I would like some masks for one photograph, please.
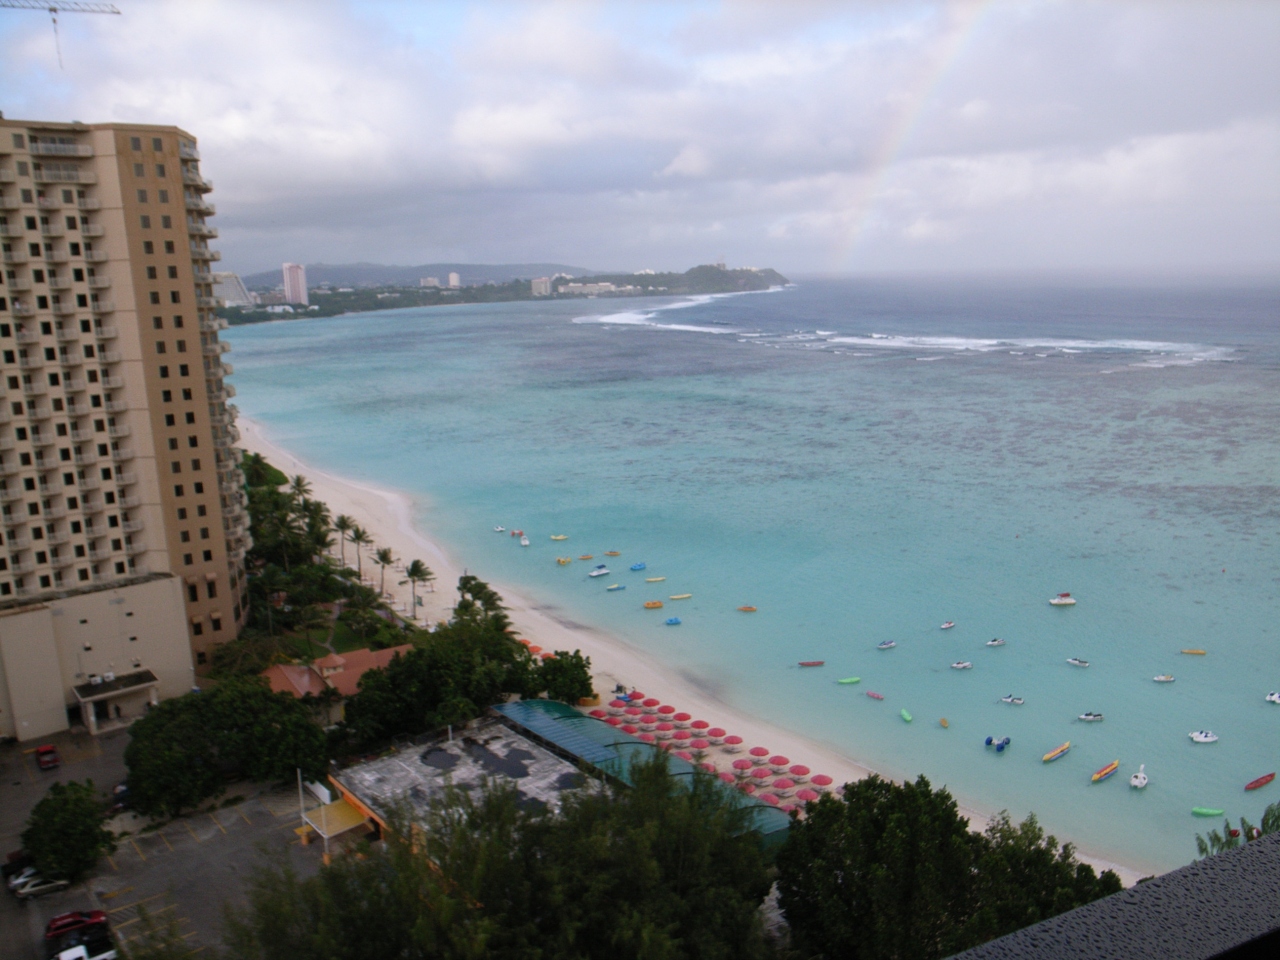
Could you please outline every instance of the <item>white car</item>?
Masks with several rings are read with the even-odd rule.
[[[30,899],[54,892],[61,891],[71,884],[66,880],[48,880],[35,876],[14,891],[16,896],[20,899]]]
[[[7,883],[9,889],[15,891],[24,884],[36,876],[37,872],[35,866],[28,866],[10,878]]]

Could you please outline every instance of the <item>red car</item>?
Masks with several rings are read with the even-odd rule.
[[[48,940],[56,939],[72,931],[88,927],[107,924],[106,912],[99,910],[93,911],[74,911],[56,916],[50,920],[46,928],[45,937]]]
[[[35,754],[36,762],[41,770],[51,770],[60,767],[60,757],[56,749],[53,745],[43,745],[35,749]]]

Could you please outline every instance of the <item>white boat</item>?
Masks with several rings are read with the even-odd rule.
[[[1089,667],[1089,662],[1080,658],[1073,657],[1067,659],[1066,663],[1080,667]]]
[[[1274,691],[1267,694],[1265,701],[1280,704],[1280,692]]]
[[[993,647],[1001,646],[1006,644],[1006,640],[999,638],[995,638],[991,640],[986,642],[986,646]]]
[[[887,640],[877,644],[877,649],[884,650],[890,649],[896,646],[896,642],[892,640]]]
[[[1219,737],[1210,731],[1202,730],[1193,732],[1188,735],[1195,743],[1212,743],[1218,741]]]
[[[520,544],[522,547],[526,547],[530,546],[530,541],[526,536],[521,536],[520,540]]]
[[[1166,683],[1174,682],[1174,676],[1166,674],[1158,675],[1153,678],[1153,682]]]
[[[1009,703],[1015,705],[1022,705],[1024,702],[1024,698],[1015,696],[1011,694],[1001,698],[1001,702]]]
[[[1061,593],[1049,600],[1049,604],[1056,606],[1069,606],[1074,605],[1078,602],[1068,593]]]
[[[951,668],[956,670],[971,669],[973,665],[971,661],[959,661],[951,664]]]
[[[1079,715],[1078,720],[1085,722],[1099,722],[1105,718],[1101,713],[1087,712]]]
[[[1145,772],[1145,764],[1140,764],[1139,771],[1130,777],[1130,784],[1132,788],[1142,789],[1146,787],[1148,783],[1148,778]]]
[[[590,571],[588,575],[593,578],[609,575],[610,572],[605,564],[601,564],[591,571]]]
[[[502,526],[496,526],[493,528],[495,533],[496,532],[504,532],[506,528]]]
[[[956,624],[952,621],[947,621],[941,624],[940,629],[944,630],[953,628]]]

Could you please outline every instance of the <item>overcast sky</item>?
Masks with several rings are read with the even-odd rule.
[[[0,10],[0,110],[14,118],[177,124],[199,137],[205,175],[214,181],[224,267],[245,273],[293,262],[553,261],[599,268],[679,268],[717,259],[796,272],[1083,270],[1265,273],[1280,268],[1280,2],[980,2],[432,3],[301,0],[116,0],[124,16],[61,15],[64,70],[58,68],[48,13]]]

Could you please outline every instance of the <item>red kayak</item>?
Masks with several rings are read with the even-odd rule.
[[[1245,791],[1250,791],[1255,790],[1272,782],[1276,778],[1276,773],[1272,772],[1258,778],[1248,783],[1245,787]]]
[[[883,695],[873,691],[867,691],[865,696],[875,699],[880,700],[884,699]]]
[[[824,665],[826,661],[818,660],[813,660],[811,661],[803,661],[799,662],[799,666],[804,667],[819,667]]]

